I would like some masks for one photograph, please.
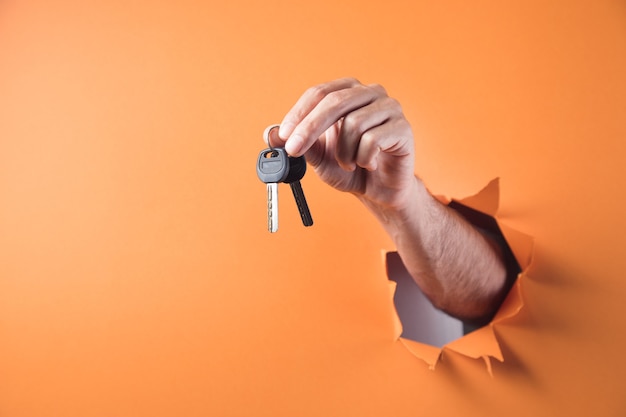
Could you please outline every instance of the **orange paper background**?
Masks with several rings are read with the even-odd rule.
[[[215,416],[624,415],[626,405],[623,399],[626,271],[623,205],[626,90],[626,6],[622,1],[502,2],[425,1],[266,2],[32,1],[7,0],[0,4],[0,416]],[[505,362],[494,362],[491,378],[481,362],[447,350],[433,372],[394,337],[394,316],[380,251],[391,243],[355,199],[330,190],[309,173],[303,182],[316,225],[304,230],[287,189],[281,187],[281,230],[274,236],[266,232],[264,191],[253,168],[265,126],[278,122],[307,86],[345,75],[383,84],[401,103],[416,132],[417,170],[433,192],[459,198],[473,194],[495,177],[501,178],[500,222],[535,238],[534,262],[523,285],[524,310],[513,319],[495,327]]]

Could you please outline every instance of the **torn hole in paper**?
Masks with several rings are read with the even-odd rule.
[[[482,358],[486,365],[487,371],[491,374],[491,360],[496,359],[502,363],[504,359],[493,327],[517,314],[524,304],[521,295],[522,281],[532,261],[533,243],[532,237],[511,228],[499,220],[497,214],[499,203],[499,179],[494,179],[476,195],[460,200],[447,201],[448,205],[476,226],[491,233],[496,233],[504,239],[510,250],[508,254],[517,270],[512,271],[515,279],[506,297],[490,323],[479,328],[472,328],[436,309],[422,293],[404,266],[397,252],[385,252],[385,260],[391,293],[396,311],[396,337],[412,354],[426,362],[431,369],[435,368],[444,350],[454,351],[468,357],[476,359]]]

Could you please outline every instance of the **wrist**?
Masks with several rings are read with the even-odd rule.
[[[408,181],[407,185],[393,195],[389,195],[385,198],[374,199],[365,195],[357,195],[357,197],[369,211],[373,214],[392,237],[399,231],[404,230],[408,227],[413,228],[421,206],[427,198],[432,198],[422,181],[418,177],[414,176],[411,181]]]

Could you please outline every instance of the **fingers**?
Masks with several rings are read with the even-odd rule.
[[[379,168],[378,164],[380,152],[398,157],[411,155],[413,151],[412,135],[411,128],[407,120],[403,118],[394,118],[385,123],[375,127],[365,132],[362,136],[354,158],[355,165],[366,169],[373,172]]]
[[[347,78],[320,85],[307,90],[296,104],[284,118],[278,135],[286,141],[285,148],[290,155],[297,156],[304,154],[327,129],[351,112],[369,104],[382,95],[387,95],[380,86],[366,86],[353,79]]]
[[[374,133],[373,129],[382,125],[387,124],[397,118],[403,118],[402,112],[398,103],[394,100],[386,96],[376,100],[370,104],[354,111],[345,116],[342,122],[341,130],[337,145],[336,158],[339,164],[344,170],[351,171],[358,166],[371,170],[375,169],[370,158],[367,162],[357,156],[365,151],[370,154],[370,150],[381,146],[378,142],[378,136]],[[400,139],[400,135],[396,135],[396,139]]]
[[[352,78],[343,78],[313,87],[309,88],[300,98],[293,107],[286,115],[282,121],[279,133],[280,137],[284,139],[289,138],[295,128],[311,111],[325,97],[332,92],[352,87],[356,85],[361,85],[358,81]]]
[[[353,171],[358,167],[372,171],[377,169],[379,156],[381,152],[395,156],[406,156],[412,153],[413,142],[411,129],[403,114],[400,104],[389,96],[381,85],[364,85],[352,78],[344,78],[310,88],[301,97],[284,118],[278,130],[272,125],[267,133],[267,141],[273,146],[284,146],[290,156],[299,156],[307,153],[307,159],[315,166],[332,158],[345,171]]]

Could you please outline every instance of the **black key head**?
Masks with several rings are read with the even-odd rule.
[[[289,183],[293,183],[302,179],[305,175],[307,166],[306,161],[304,156],[294,157],[288,156],[289,164],[289,169],[287,177],[282,182]]]

